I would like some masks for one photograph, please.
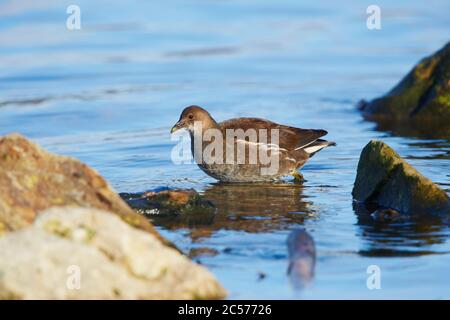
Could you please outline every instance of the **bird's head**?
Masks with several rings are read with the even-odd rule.
[[[191,132],[195,131],[194,130],[194,122],[201,122],[203,128],[208,128],[216,124],[212,117],[207,111],[202,108],[198,106],[189,106],[184,109],[181,114],[178,122],[171,128],[171,134],[180,129],[186,129]]]

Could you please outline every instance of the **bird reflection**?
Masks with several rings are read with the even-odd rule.
[[[189,228],[192,239],[210,237],[215,231],[224,230],[244,231],[254,233],[286,229],[293,223],[302,224],[305,219],[313,215],[313,211],[310,207],[310,203],[303,194],[303,186],[298,184],[290,183],[250,184],[232,184],[218,183],[208,186],[203,193],[204,199],[213,203],[216,208],[216,212],[196,217],[192,215],[186,216],[181,215],[175,218],[152,218],[153,223],[169,229]]]

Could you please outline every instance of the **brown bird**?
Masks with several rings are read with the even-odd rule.
[[[337,145],[334,142],[318,139],[328,133],[324,130],[302,129],[278,124],[268,120],[256,118],[236,118],[217,123],[207,111],[198,106],[189,106],[182,111],[179,121],[171,128],[171,133],[183,128],[189,131],[191,139],[191,148],[195,161],[204,172],[216,179],[226,182],[257,182],[278,180],[284,176],[291,175],[297,180],[303,181],[303,177],[298,171],[310,157],[325,147]]]

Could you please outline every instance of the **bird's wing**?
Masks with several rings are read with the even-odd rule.
[[[252,129],[256,130],[258,139],[258,143],[260,144],[259,129],[266,129],[270,131],[267,134],[267,141],[263,141],[271,143],[270,138],[271,134],[270,130],[275,129],[279,129],[279,147],[289,150],[300,149],[305,147],[314,142],[321,137],[327,134],[327,131],[323,130],[305,129],[297,128],[278,124],[274,122],[263,119],[255,118],[235,118],[219,123],[219,126],[226,138],[226,129],[241,129],[245,131]]]

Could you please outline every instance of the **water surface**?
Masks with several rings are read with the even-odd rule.
[[[351,196],[360,150],[371,139],[383,139],[420,171],[450,191],[450,142],[440,135],[423,134],[421,130],[365,122],[354,107],[360,98],[370,99],[386,92],[401,79],[418,60],[442,47],[450,38],[449,1],[377,1],[382,11],[382,30],[371,31],[366,28],[366,3],[359,1],[255,1],[180,0],[160,3],[136,0],[121,4],[108,1],[77,1],[82,11],[82,30],[69,32],[65,25],[67,1],[0,1],[0,134],[19,132],[33,139],[52,152],[74,156],[94,167],[120,192],[139,192],[161,188],[194,188],[216,203],[218,211],[215,216],[193,222],[181,219],[170,221],[154,221],[164,235],[212,271],[229,291],[229,298],[432,298],[450,298],[448,267],[450,260],[449,227],[442,221],[432,219],[386,223],[374,222],[368,214],[354,207]],[[256,116],[299,127],[326,129],[339,146],[320,151],[302,170],[307,181],[301,186],[290,184],[279,186],[233,186],[218,184],[194,165],[174,165],[169,157],[176,141],[171,141],[169,129],[176,122],[183,107],[192,104],[203,105],[219,120],[240,116]],[[315,278],[306,288],[296,291],[287,278],[288,257],[286,240],[290,230],[303,226],[315,240],[317,253]],[[378,265],[382,272],[381,290],[367,290],[366,271],[369,265]]]

